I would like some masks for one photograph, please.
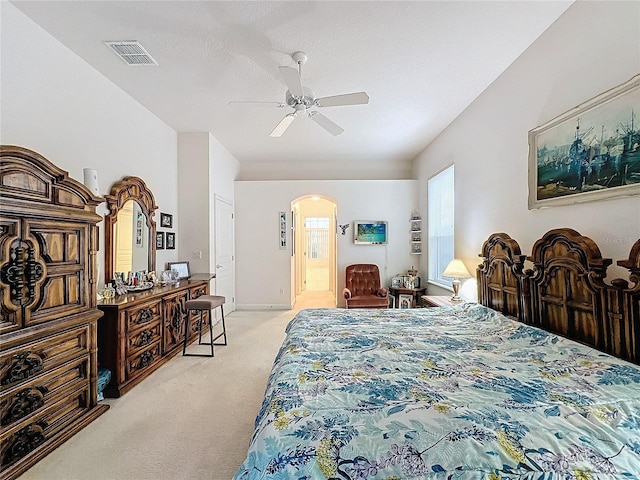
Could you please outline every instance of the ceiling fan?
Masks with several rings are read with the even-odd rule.
[[[286,107],[292,108],[293,112],[286,114],[270,134],[271,137],[280,137],[297,117],[305,115],[315,122],[334,136],[340,135],[344,129],[318,111],[310,109],[316,107],[322,108],[327,107],[366,104],[370,101],[368,95],[364,92],[351,93],[317,98],[311,89],[303,87],[301,79],[302,67],[307,61],[307,55],[303,52],[296,52],[291,56],[297,64],[299,69],[283,66],[279,67],[280,73],[286,84],[288,89],[285,94],[285,103],[275,102],[232,101],[228,103],[252,103],[273,104],[280,108]]]

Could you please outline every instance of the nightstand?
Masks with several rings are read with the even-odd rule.
[[[450,302],[451,296],[443,296],[423,295],[421,297],[423,306],[427,307],[453,306],[461,302]]]
[[[397,287],[389,286],[388,290],[391,296],[395,297],[395,304],[396,308],[400,308],[400,295],[409,295],[413,296],[411,308],[421,307],[419,303],[422,294],[426,292],[426,287],[410,289],[402,287]]]

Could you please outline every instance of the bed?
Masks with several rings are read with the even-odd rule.
[[[464,303],[449,307],[406,310],[366,310],[312,309],[300,311],[287,327],[287,336],[275,360],[248,453],[233,480],[258,479],[498,479],[539,480],[640,479],[640,368],[638,364],[638,330],[640,303],[640,240],[633,246],[629,257],[617,263],[630,271],[629,280],[604,281],[610,261],[602,258],[595,243],[568,228],[549,231],[534,245],[531,256],[522,255],[517,242],[504,233],[494,234],[483,244],[481,265],[477,268],[479,303]]]

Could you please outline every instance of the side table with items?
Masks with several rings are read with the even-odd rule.
[[[407,288],[390,286],[388,289],[390,295],[394,297],[396,308],[413,308],[421,306],[420,298],[426,291],[426,287],[414,288]],[[411,304],[409,305],[407,300],[410,295]]]

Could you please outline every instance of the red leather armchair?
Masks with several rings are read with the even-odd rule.
[[[386,288],[380,288],[380,276],[378,267],[374,264],[354,264],[346,267],[345,287],[343,291],[344,298],[346,299],[346,308],[388,308],[389,304]]]

